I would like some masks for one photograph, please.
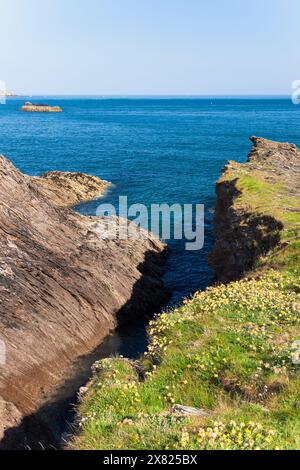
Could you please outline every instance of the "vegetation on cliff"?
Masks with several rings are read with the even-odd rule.
[[[186,300],[181,307],[158,316],[149,326],[149,349],[139,361],[133,362],[118,357],[101,361],[94,366],[94,376],[79,406],[78,425],[80,430],[72,445],[81,449],[300,449],[300,403],[299,399],[300,377],[297,352],[293,351],[293,343],[300,339],[300,241],[299,237],[300,151],[294,146],[253,138],[254,148],[246,164],[229,163],[218,184],[218,199],[216,219],[216,246],[211,260],[221,280],[235,277],[240,280],[217,285]],[[199,413],[184,413],[176,404],[197,408]],[[226,277],[226,262],[229,270]]]

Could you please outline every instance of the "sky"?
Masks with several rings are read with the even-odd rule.
[[[292,81],[300,79],[300,26],[300,0],[0,0],[0,79],[5,81],[8,89],[20,94],[166,95],[258,95],[290,94]]]

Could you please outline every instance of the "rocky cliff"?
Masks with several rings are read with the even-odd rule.
[[[289,223],[284,216],[289,210],[293,213],[300,213],[296,201],[300,194],[300,150],[293,144],[275,142],[257,137],[252,137],[253,147],[246,164],[239,164],[235,162],[229,162],[225,168],[222,176],[217,185],[217,202],[215,218],[215,230],[216,240],[214,250],[210,257],[210,264],[214,267],[218,281],[224,282],[239,279],[248,271],[254,267],[257,260],[281,243],[281,233],[285,227],[288,228]]]
[[[110,221],[80,216],[71,210],[57,207],[87,198],[90,189],[93,197],[105,184],[99,180],[85,175],[47,174],[44,181],[23,175],[8,160],[0,156],[0,338],[2,349],[6,349],[6,358],[0,365],[0,437],[23,416],[36,410],[62,378],[67,367],[77,358],[91,351],[116,327],[117,319],[133,315],[142,316],[165,302],[167,297],[161,281],[162,266],[165,246],[150,234],[143,240],[104,240],[100,233]],[[74,187],[74,182],[79,182],[81,197]],[[86,185],[87,190],[81,190]]]
[[[31,180],[54,204],[60,207],[67,207],[92,200],[102,195],[105,190],[111,185],[108,182],[104,181],[99,178],[81,173],[64,172],[54,171],[52,172],[48,172],[39,177],[31,177]]]

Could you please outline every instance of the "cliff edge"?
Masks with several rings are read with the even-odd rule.
[[[299,214],[300,182],[300,150],[293,144],[275,142],[261,138],[252,137],[253,147],[246,164],[239,164],[235,162],[229,162],[225,168],[222,176],[217,185],[217,201],[215,217],[215,247],[209,258],[210,263],[215,270],[217,279],[222,282],[226,282],[241,278],[248,271],[254,268],[257,261],[284,242],[284,232],[294,228],[294,220]]]

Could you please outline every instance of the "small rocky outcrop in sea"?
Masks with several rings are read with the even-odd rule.
[[[32,180],[47,197],[56,205],[60,207],[74,206],[74,205],[92,200],[102,195],[103,193],[111,184],[97,177],[79,173],[54,171],[52,172],[48,172],[39,177],[32,177]]]
[[[300,151],[295,144],[275,142],[262,138],[252,137],[253,147],[246,164],[241,164],[231,161],[225,168],[222,176],[217,185],[217,201],[215,217],[215,247],[209,258],[210,263],[214,268],[218,281],[225,282],[240,279],[245,273],[253,268],[257,259],[266,254],[273,248],[280,244],[281,232],[283,228],[281,217],[284,204],[280,199],[288,196],[296,198],[300,196]],[[242,196],[245,191],[248,196],[260,194],[263,211],[258,207],[254,212],[251,198],[248,205]],[[269,193],[264,187],[264,182],[273,185],[274,194]],[[268,212],[268,205],[272,210]],[[299,208],[292,209],[299,212]]]
[[[9,435],[8,428],[16,425],[23,415],[33,413],[51,393],[77,358],[90,352],[116,327],[118,321],[134,316],[140,317],[159,308],[168,298],[161,279],[164,259],[165,246],[151,234],[146,234],[144,239],[115,240],[103,239],[98,233],[111,220],[82,216],[69,209],[57,206],[68,206],[99,194],[108,185],[97,178],[81,174],[49,173],[41,178],[33,178],[22,174],[6,159],[0,155],[0,340],[6,351],[6,361],[0,364],[0,438]]]
[[[22,106],[21,111],[28,112],[52,112],[57,113],[62,112],[62,108],[59,106],[52,106],[45,104],[34,104],[30,102],[27,102]]]

